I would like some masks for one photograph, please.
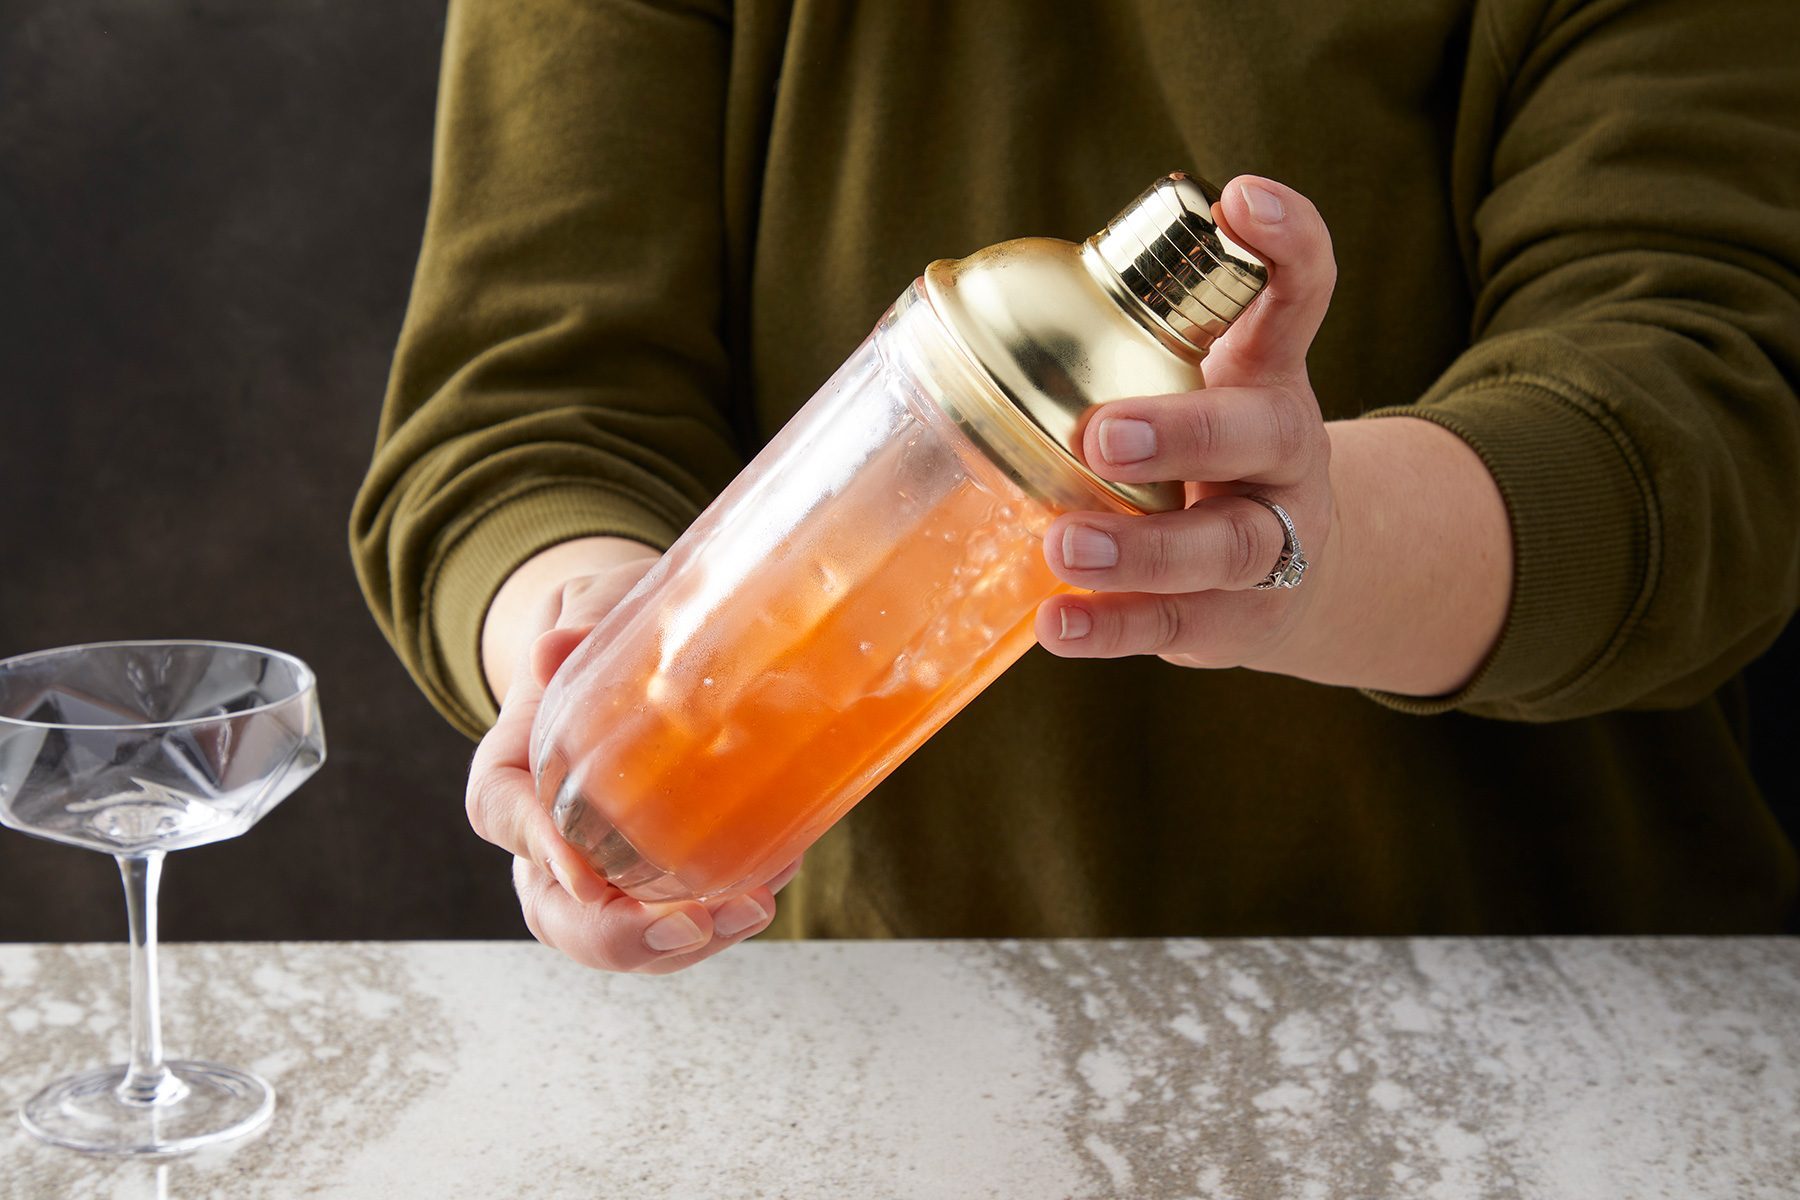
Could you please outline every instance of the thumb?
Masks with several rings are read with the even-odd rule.
[[[1259,176],[1239,176],[1225,187],[1217,214],[1231,237],[1256,253],[1270,267],[1268,282],[1243,316],[1235,322],[1208,357],[1208,383],[1223,386],[1260,386],[1304,375],[1306,355],[1328,308],[1337,274],[1329,233],[1316,207],[1296,190]]]
[[[539,627],[546,629],[527,647],[526,658],[530,672],[541,687],[545,687],[564,661],[602,619],[608,616],[656,561],[656,555],[646,555],[602,571],[566,580],[556,595],[554,609],[547,612],[549,620]]]
[[[536,638],[527,652],[531,676],[541,688],[545,688],[562,664],[593,628],[592,624],[550,629]]]

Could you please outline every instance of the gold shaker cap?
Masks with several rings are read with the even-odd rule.
[[[1203,352],[1254,299],[1268,279],[1267,266],[1254,254],[1236,242],[1214,221],[1213,208],[1220,200],[1220,190],[1204,180],[1179,171],[1159,179],[1088,242],[1094,254],[1112,270],[1126,290],[1142,302],[1170,332]]]
[[[1200,363],[1210,345],[1254,298],[1267,280],[1267,266],[1217,227],[1212,214],[1219,190],[1179,171],[1159,179],[1104,228],[1080,246],[1054,239],[1027,238],[992,246],[961,260],[941,260],[927,267],[922,282],[926,295],[960,349],[997,391],[1001,404],[990,412],[971,396],[939,395],[939,402],[1030,491],[1044,493],[1015,458],[1027,458],[1052,475],[1071,476],[1078,486],[1146,513],[1181,508],[1186,500],[1180,481],[1128,483],[1102,479],[1083,461],[1079,451],[1084,425],[1101,406],[1119,398],[1186,391],[1204,385]]]

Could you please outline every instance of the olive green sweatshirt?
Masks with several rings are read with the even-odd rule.
[[[820,842],[782,901],[784,930],[822,936],[919,936],[1749,930],[1776,928],[1796,896],[1796,863],[1746,771],[1733,677],[1793,613],[1800,583],[1800,5],[1790,0],[1391,0],[1385,3],[989,0],[460,0],[450,8],[430,213],[371,469],[353,516],[354,556],[374,614],[435,705],[472,735],[495,716],[477,661],[482,614],[509,571],[546,546],[580,535],[617,534],[665,547],[833,370],[927,262],[1021,235],[1084,238],[1161,172],[1270,175],[1314,199],[1333,233],[1341,280],[1309,365],[1327,419],[1405,412],[1440,422],[1478,450],[1506,496],[1517,550],[1511,613],[1493,657],[1460,695],[1410,701],[1243,671],[1184,670],[1157,660],[1061,661],[1035,648]]]

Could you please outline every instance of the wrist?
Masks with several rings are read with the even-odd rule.
[[[496,700],[506,696],[516,666],[531,643],[557,622],[556,602],[565,584],[578,577],[599,573],[635,561],[656,558],[660,552],[646,543],[618,536],[593,536],[574,539],[545,548],[514,570],[494,595],[483,620],[480,643],[481,662],[485,679]]]
[[[1324,683],[1421,696],[1450,694],[1465,685],[1491,653],[1506,619],[1512,584],[1511,526],[1497,486],[1474,451],[1456,435],[1432,422],[1398,416],[1328,423],[1333,517],[1301,591],[1317,586],[1267,668]]]

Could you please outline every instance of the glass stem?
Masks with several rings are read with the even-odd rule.
[[[126,895],[130,944],[131,1047],[129,1068],[115,1092],[125,1104],[149,1105],[173,1102],[186,1092],[187,1088],[164,1064],[160,1024],[157,954],[157,897],[164,855],[160,850],[140,855],[116,855]]]

